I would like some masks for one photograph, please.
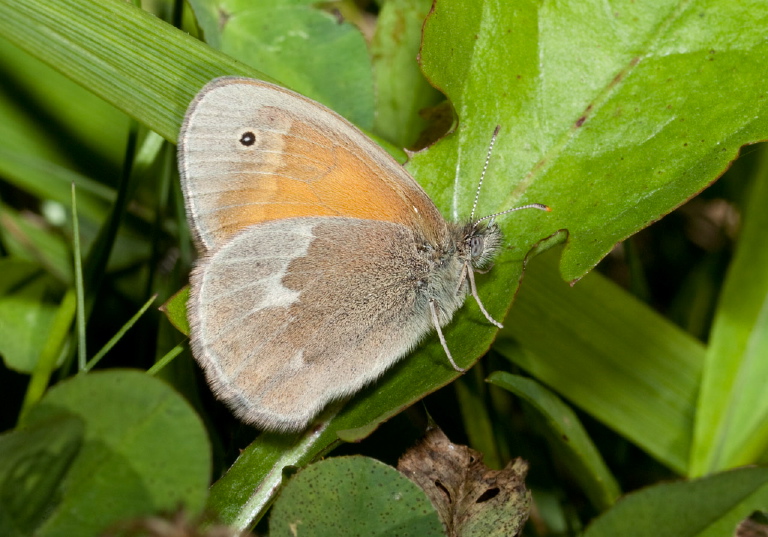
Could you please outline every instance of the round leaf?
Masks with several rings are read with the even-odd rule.
[[[299,472],[287,485],[274,507],[270,520],[270,536],[275,537],[303,535],[342,537],[363,535],[370,536],[397,535],[401,537],[413,536],[417,537],[444,536],[443,529],[436,512],[424,493],[419,487],[395,469],[373,459],[362,457],[341,457],[327,460],[314,464]]]
[[[211,464],[210,448],[204,427],[188,403],[165,383],[140,372],[112,370],[74,377],[57,385],[24,417],[24,426],[66,415],[79,417],[85,425],[83,444],[61,486],[61,502],[37,533],[41,536],[96,535],[115,522],[129,518],[183,508],[193,512],[200,510],[206,497]]]

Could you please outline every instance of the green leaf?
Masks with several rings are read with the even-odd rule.
[[[54,278],[68,283],[72,278],[72,265],[67,245],[63,238],[53,233],[38,221],[25,217],[22,213],[0,203],[0,231],[4,245],[11,257],[32,262],[41,266]]]
[[[681,537],[717,537],[734,535],[734,531],[738,523],[756,511],[768,509],[768,468],[745,468],[687,482],[669,483],[650,487],[639,492],[628,495],[589,526],[583,537]]]
[[[57,493],[63,478],[69,469],[82,444],[83,436],[83,422],[76,417],[64,415],[0,435],[0,534],[9,537],[30,536],[62,499]]]
[[[287,484],[275,505],[270,517],[270,535],[274,537],[304,535],[341,537],[362,535],[371,536],[444,536],[443,529],[435,510],[422,490],[415,484],[395,469],[373,459],[362,457],[340,457],[318,462],[298,472]]]
[[[27,180],[28,184],[40,189],[42,198],[56,197],[68,205],[70,180],[65,182],[66,188],[54,187],[53,192],[46,194],[45,188],[56,184],[56,180],[46,179],[46,169],[61,170],[65,167],[76,169],[82,174],[92,173],[106,178],[118,167],[123,155],[123,144],[128,118],[106,102],[40,61],[14,46],[4,38],[8,34],[2,33],[0,37],[0,76],[4,82],[0,98],[0,138],[3,142],[0,152],[0,164],[5,180],[25,181],[23,174],[17,173],[11,179],[5,159],[40,168],[34,182]],[[100,185],[95,186],[103,191],[108,189]],[[79,191],[85,185],[78,183]],[[69,170],[70,175],[79,175]]]
[[[283,0],[259,3],[248,0],[191,0],[192,5],[207,42],[213,47],[246,64],[254,67],[286,86],[330,107],[363,129],[369,130],[373,124],[374,112],[374,96],[371,64],[365,40],[357,28],[346,22],[340,23],[332,13],[317,9],[315,0]]]
[[[377,19],[376,30],[370,46],[376,84],[377,109],[374,132],[400,147],[412,147],[427,123],[419,114],[422,110],[436,105],[444,98],[426,80],[420,70],[416,59],[420,51],[422,24],[432,5],[431,0],[389,0],[382,5]]]
[[[552,214],[511,215],[503,219],[511,248],[526,252],[533,240],[567,228],[569,240],[560,266],[564,278],[571,281],[584,275],[619,242],[667,213],[714,181],[737,155],[742,145],[768,139],[768,103],[764,61],[768,48],[762,22],[768,21],[768,4],[760,0],[727,3],[720,0],[626,2],[608,8],[599,0],[570,3],[544,3],[534,0],[513,2],[438,1],[425,25],[421,59],[426,77],[450,98],[460,121],[457,133],[415,157],[409,167],[447,215],[455,218],[468,216],[491,132],[498,123],[502,128],[479,203],[479,214],[489,214],[527,202],[540,202],[552,207]],[[519,272],[508,272],[509,282]]]
[[[78,202],[82,216],[93,221],[100,221],[107,212],[108,204],[114,197],[114,192],[88,178],[47,161],[31,156],[26,152],[12,151],[3,146],[0,150],[0,170],[3,175],[3,179],[23,190],[43,200],[52,201],[64,206],[69,206],[71,197],[70,192],[71,184],[75,184],[78,191]]]
[[[140,372],[113,370],[82,375],[60,383],[50,390],[42,400],[25,415],[22,425],[27,427],[65,415],[78,417],[85,425],[83,445],[61,486],[61,501],[35,535],[41,536],[96,535],[115,522],[129,518],[178,509],[183,506],[192,513],[200,511],[206,496],[211,467],[210,447],[202,423],[187,402],[165,384]]]
[[[677,472],[685,474],[687,468],[699,380],[705,351],[703,345],[597,272],[593,272],[571,287],[558,278],[556,252],[552,251],[533,260],[529,265],[514,307],[505,321],[505,328],[499,335],[495,348],[528,372]]]
[[[118,0],[66,0],[42,3],[35,0],[10,1],[0,0],[0,32],[7,39],[50,65],[170,141],[175,142],[185,110],[197,91],[212,78],[226,74],[259,77],[265,76],[224,54],[219,53],[192,37],[129,3]]]
[[[768,226],[768,214],[765,210],[768,199],[768,152],[763,150],[761,164],[754,177],[736,252],[727,274],[709,341],[698,405],[694,442],[691,455],[691,475],[699,475],[755,462],[768,451],[768,391],[765,386],[768,376],[768,256],[765,231]]]
[[[521,397],[538,411],[544,419],[554,441],[563,446],[565,455],[559,458],[559,462],[567,467],[569,471],[576,479],[596,509],[601,510],[607,509],[616,501],[620,494],[619,486],[575,413],[554,394],[533,380],[503,372],[496,372],[489,377],[488,381]]]
[[[165,312],[167,317],[174,327],[185,335],[189,336],[190,330],[187,314],[186,304],[189,299],[189,286],[185,286],[171,297],[160,309]]]
[[[30,408],[41,399],[48,387],[52,375],[58,366],[57,361],[65,350],[71,327],[74,321],[76,313],[76,298],[74,289],[70,288],[61,299],[50,327],[46,333],[46,340],[37,359],[29,381],[23,402],[19,422],[23,421],[23,417]]]
[[[51,302],[49,294],[57,287],[56,282],[37,265],[26,261],[10,258],[0,259],[0,272],[3,276],[0,285],[0,353],[7,368],[24,373],[32,373],[42,350],[48,340],[57,305]]]
[[[243,451],[232,466],[211,488],[206,510],[215,514],[218,520],[241,531],[249,528],[265,514],[283,484],[283,469],[287,467],[300,467],[308,464],[337,445],[338,441],[335,432],[324,425],[302,434],[290,434],[263,433]]]

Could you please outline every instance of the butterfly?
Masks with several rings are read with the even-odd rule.
[[[290,431],[303,430],[328,403],[349,396],[377,378],[410,351],[431,331],[436,329],[452,367],[462,372],[452,357],[441,331],[471,292],[488,320],[500,326],[485,310],[477,294],[473,271],[487,267],[502,243],[501,233],[490,217],[463,223],[447,222],[420,185],[388,153],[342,117],[318,103],[282,87],[253,79],[225,77],[208,82],[189,106],[179,137],[179,169],[189,223],[200,255],[190,277],[189,315],[192,351],[213,390],[243,421],[267,430]],[[534,204],[512,209],[533,208],[548,210],[546,206]]]

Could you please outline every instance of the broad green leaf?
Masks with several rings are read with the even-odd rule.
[[[277,501],[270,516],[270,536],[275,537],[302,535],[337,537],[354,536],[385,536],[442,537],[445,533],[434,508],[421,488],[393,468],[373,459],[365,457],[341,457],[328,459],[311,465],[300,471],[289,481]]]
[[[61,501],[36,534],[42,536],[97,535],[111,524],[124,519],[184,508],[193,513],[200,512],[206,496],[210,469],[210,448],[202,423],[187,402],[167,385],[140,372],[113,370],[82,375],[57,384],[43,399],[24,416],[23,426],[27,427],[65,415],[77,416],[85,425],[83,445],[61,486]]]
[[[504,372],[496,372],[489,377],[488,381],[498,386],[506,389],[522,398],[539,412],[543,418],[554,442],[558,442],[563,446],[565,454],[559,462],[567,467],[569,471],[576,479],[596,509],[603,510],[611,506],[617,499],[620,494],[619,486],[607,467],[602,457],[574,412],[555,395],[534,380]]]
[[[31,373],[48,338],[57,306],[51,299],[57,286],[55,281],[48,275],[37,264],[9,257],[0,259],[0,324],[0,353],[7,368],[23,373]]]
[[[598,273],[593,272],[571,287],[558,277],[554,251],[530,262],[515,304],[496,343],[496,349],[534,376],[677,472],[686,474],[698,384],[705,351],[702,344]]]
[[[409,166],[445,213],[457,219],[469,214],[475,192],[473,177],[480,177],[489,136],[496,123],[502,127],[479,199],[478,214],[488,214],[528,202],[543,202],[552,208],[551,214],[512,214],[499,220],[507,233],[508,250],[499,257],[517,263],[498,263],[480,286],[480,294],[492,315],[505,310],[520,271],[520,260],[536,238],[566,229],[569,238],[559,270],[568,280],[580,277],[620,240],[657,219],[716,179],[744,144],[768,137],[763,59],[767,47],[759,21],[768,18],[768,5],[761,2],[742,4],[700,1],[681,5],[676,2],[628,3],[608,11],[598,1],[566,5],[516,1],[514,10],[501,2],[466,3],[439,1],[425,25],[422,60],[426,76],[451,99],[460,121],[457,133],[414,157]],[[618,313],[624,305],[605,303],[589,289],[566,311],[555,293],[541,288],[535,304],[517,305],[506,324],[525,350],[524,367],[679,472],[686,472],[702,347],[646,308],[632,306],[654,330],[646,330],[641,321]],[[594,339],[595,298],[607,309],[603,339]],[[449,343],[463,336],[454,323],[446,332]],[[471,337],[483,340],[480,324]]]
[[[81,446],[83,438],[83,422],[74,416],[60,415],[58,417],[0,435],[0,534],[6,537],[24,537],[32,535],[61,500],[59,487]]]
[[[341,23],[332,13],[319,9],[314,0],[282,0],[266,2],[254,2],[250,0],[190,0],[208,44],[236,59],[259,70],[284,85],[330,107],[363,129],[371,129],[374,116],[374,96],[371,63],[364,38],[357,28],[346,22]]]
[[[551,215],[509,215],[502,220],[510,247],[525,253],[534,236],[542,237],[567,228],[568,240],[560,267],[565,280],[579,279],[619,242],[667,213],[714,181],[738,154],[742,145],[768,138],[768,79],[765,75],[767,5],[764,1],[726,2],[718,0],[623,2],[607,5],[599,0],[563,3],[523,0],[512,3],[501,1],[476,2],[438,1],[425,24],[421,61],[427,78],[450,98],[460,121],[457,133],[426,152],[417,154],[409,167],[440,206],[454,219],[469,215],[490,134],[498,123],[502,128],[479,202],[479,214],[489,214],[531,201],[551,206]],[[506,272],[510,282],[519,271]]]
[[[732,536],[738,523],[756,511],[768,511],[768,468],[745,468],[687,482],[669,483],[653,486],[627,496],[618,502],[615,507],[605,513],[589,526],[583,537],[717,537]]]
[[[698,406],[694,442],[691,455],[691,475],[700,475],[755,462],[768,451],[768,329],[768,242],[765,231],[768,226],[768,214],[765,210],[768,199],[768,152],[763,150],[761,165],[753,180],[736,252],[728,272],[719,303],[709,342]]]

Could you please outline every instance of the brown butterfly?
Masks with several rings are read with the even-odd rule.
[[[470,292],[477,298],[473,271],[487,266],[501,243],[501,233],[490,217],[461,224],[446,221],[422,188],[392,157],[350,123],[320,104],[279,86],[251,79],[224,77],[208,83],[190,105],[180,134],[179,165],[189,221],[201,256],[191,276],[191,294],[188,306],[193,353],[217,396],[226,402],[241,419],[264,429],[288,431],[303,429],[329,402],[349,396],[372,381],[409,352],[435,328],[451,363],[458,371],[440,329],[447,324]],[[544,205],[534,204],[512,210],[532,207],[548,210]],[[477,299],[484,314],[494,322]]]

